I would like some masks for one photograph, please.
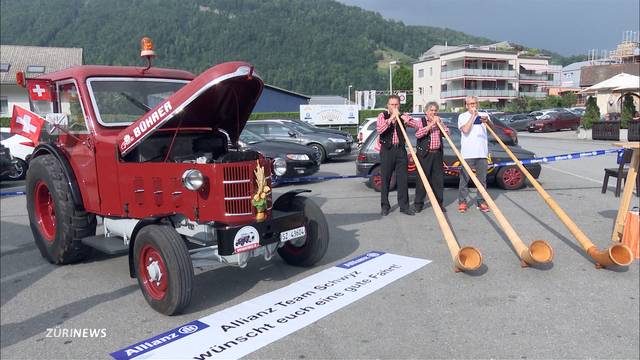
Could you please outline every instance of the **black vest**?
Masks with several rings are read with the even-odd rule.
[[[419,139],[417,139],[417,151],[418,155],[424,156],[428,153],[430,144],[432,131],[430,131],[427,135]],[[421,117],[422,124],[423,128],[427,126],[427,122],[426,117]],[[441,144],[440,150],[442,150],[442,146]],[[442,139],[442,134],[441,136],[441,141]]]
[[[393,145],[393,132],[396,131],[396,125],[398,124],[391,123],[385,131],[379,135],[381,146],[390,149]],[[399,142],[398,145],[403,148],[405,144],[404,136],[402,136],[401,130],[397,128],[397,133]],[[387,111],[383,112],[385,119],[389,119],[390,115]]]

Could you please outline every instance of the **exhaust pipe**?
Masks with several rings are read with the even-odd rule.
[[[401,119],[397,119],[397,123],[401,130],[403,136],[408,147],[431,204],[453,260],[455,272],[466,271],[473,271],[478,269],[482,264],[483,259],[479,250],[474,247],[466,247],[460,248],[439,204],[417,157],[413,147],[406,133]]]
[[[609,267],[613,265],[622,266],[627,266],[631,264],[633,260],[632,252],[626,245],[620,244],[614,244],[605,251],[599,250],[564,211],[552,197],[542,187],[507,146],[501,140],[490,126],[486,126],[488,130],[516,164],[520,170],[534,187],[545,202],[565,225],[578,241],[583,248],[587,253],[596,263],[596,268]]]
[[[516,251],[521,261],[521,266],[526,267],[530,265],[543,264],[551,262],[553,258],[553,250],[549,244],[543,240],[536,240],[531,243],[530,247],[527,247],[520,238],[501,211],[497,206],[468,164],[462,156],[453,142],[440,123],[436,122],[440,130],[471,179],[491,210]]]

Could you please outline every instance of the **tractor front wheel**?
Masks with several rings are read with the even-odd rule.
[[[192,262],[188,250],[184,241],[173,227],[162,225],[148,225],[141,229],[135,240],[134,247],[134,261],[138,282],[145,299],[154,310],[169,316],[180,313],[190,303],[194,275]]]
[[[279,255],[288,263],[292,265],[307,267],[311,266],[318,262],[325,254],[327,250],[329,241],[329,230],[327,221],[320,207],[307,197],[297,196],[291,200],[291,205],[290,210],[302,211],[305,218],[305,225],[306,235],[304,238],[285,242],[284,246],[280,247],[278,250]]]

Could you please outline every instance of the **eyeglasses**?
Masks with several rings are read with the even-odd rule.
[[[477,105],[477,103],[475,102],[471,102],[467,103],[467,105]]]

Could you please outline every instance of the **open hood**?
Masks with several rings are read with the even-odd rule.
[[[253,66],[244,62],[227,62],[215,66],[202,73],[167,99],[149,111],[121,132],[118,136],[116,142],[121,155],[124,156],[139,145],[146,138],[159,129],[179,127],[183,128],[206,127],[223,130],[228,134],[232,143],[237,140],[249,117],[263,89],[263,82],[257,75],[253,74]]]

